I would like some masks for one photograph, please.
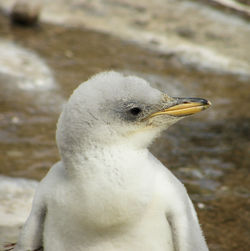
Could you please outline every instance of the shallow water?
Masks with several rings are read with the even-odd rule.
[[[55,143],[55,131],[57,118],[62,104],[66,100],[77,85],[93,74],[103,70],[112,69],[141,76],[149,80],[152,84],[174,96],[193,96],[207,98],[213,103],[212,108],[202,113],[186,119],[173,126],[160,137],[151,147],[153,153],[177,175],[185,184],[197,208],[211,250],[245,250],[248,245],[249,217],[250,184],[249,171],[249,132],[250,112],[248,107],[249,97],[249,80],[246,75],[226,74],[219,72],[215,73],[202,71],[187,66],[177,61],[174,55],[168,56],[141,48],[132,43],[124,42],[118,39],[107,35],[78,28],[69,28],[44,24],[33,29],[11,26],[6,19],[0,16],[0,29],[1,39],[9,41],[19,48],[28,48],[28,52],[37,55],[33,57],[50,70],[46,74],[37,73],[33,77],[32,62],[30,64],[31,69],[16,76],[11,72],[0,72],[0,159],[1,163],[0,173],[8,176],[41,179],[55,161],[59,158]],[[22,83],[27,83],[27,79],[31,74],[34,79],[40,80],[46,75],[45,79],[52,81],[53,88],[39,88],[31,85],[37,81],[28,81],[30,88],[22,88]],[[15,56],[8,59],[15,61]]]

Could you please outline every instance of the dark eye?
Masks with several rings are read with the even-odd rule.
[[[129,111],[132,115],[136,116],[142,112],[141,108],[137,107],[133,107],[135,108],[131,108]]]

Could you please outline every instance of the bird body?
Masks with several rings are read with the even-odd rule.
[[[54,165],[46,176],[41,182],[35,196],[31,213],[22,231],[17,245],[14,250],[19,251],[35,250],[43,246],[44,251],[129,251],[207,251],[208,249],[201,231],[194,208],[182,183],[148,151],[147,147],[151,142],[163,129],[179,119],[171,116],[163,122],[162,115],[156,116],[151,115],[164,110],[172,113],[174,99],[166,97],[162,98],[162,93],[149,86],[145,81],[138,78],[125,77],[115,72],[100,73],[78,88],[71,97],[58,122],[57,141],[62,160]],[[108,81],[111,86],[106,89],[101,85]],[[164,109],[159,107],[160,102],[164,102]],[[148,94],[142,94],[141,90],[148,91]],[[114,89],[118,86],[120,90],[116,93]],[[114,96],[110,97],[112,91]]]
[[[82,175],[71,177],[71,182],[65,183],[61,178],[49,195],[47,201],[51,200],[54,212],[49,215],[45,222],[44,231],[48,233],[57,233],[58,239],[55,235],[48,234],[45,236],[44,243],[45,250],[74,250],[73,247],[77,246],[77,250],[87,250],[94,251],[101,250],[105,251],[120,250],[165,250],[166,246],[172,247],[172,240],[167,221],[158,216],[155,211],[160,207],[164,216],[164,198],[161,194],[160,188],[156,187],[158,176],[157,171],[152,170],[152,166],[142,157],[149,157],[147,153],[139,153],[138,161],[141,166],[135,168],[135,164],[129,165],[131,161],[125,159],[121,157],[121,161],[115,160],[117,166],[109,166],[109,171],[98,170],[98,167],[93,164],[97,170],[93,170],[89,173]],[[62,175],[67,177],[67,173],[62,173],[61,163],[59,163],[51,173],[52,185],[56,179]],[[70,241],[59,243],[60,235]],[[152,187],[160,190],[155,192]],[[44,186],[48,187],[46,181]],[[142,242],[138,240],[147,240]],[[62,214],[64,218],[62,222]]]

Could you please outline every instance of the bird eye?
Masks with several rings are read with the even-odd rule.
[[[128,111],[133,115],[136,116],[143,111],[140,109],[142,108],[136,107],[132,108]]]

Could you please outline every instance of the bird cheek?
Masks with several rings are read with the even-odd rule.
[[[148,126],[154,127],[158,127],[163,129],[167,129],[167,128],[175,123],[181,119],[180,117],[175,117],[167,115],[159,115],[148,119]]]

